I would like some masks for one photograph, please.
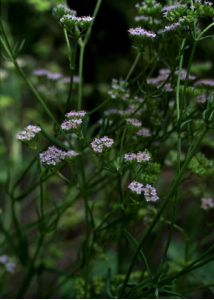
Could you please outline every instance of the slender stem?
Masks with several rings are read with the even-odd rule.
[[[89,40],[91,33],[93,25],[93,22],[92,24],[88,29],[84,38],[83,40],[82,37],[79,41],[80,50],[79,65],[79,81],[78,98],[78,102],[77,109],[80,110],[82,106],[83,85],[83,74],[84,60],[85,48]],[[93,18],[95,19],[101,6],[102,0],[97,0],[97,1],[93,14]]]
[[[201,41],[200,40],[205,33],[214,26],[214,22],[213,22],[207,26],[199,35],[196,39],[197,41]]]
[[[141,55],[141,53],[139,52],[136,57],[129,71],[125,80],[127,82],[130,78],[137,65],[138,61],[139,62]]]
[[[49,109],[45,102],[37,90],[33,85],[32,83],[27,77],[23,71],[18,64],[14,54],[4,30],[3,24],[1,22],[1,26],[4,39],[2,38],[0,39],[3,46],[3,47],[10,57],[12,62],[16,69],[18,73],[22,78],[25,82],[34,95],[38,102],[40,103],[44,110],[47,114],[57,126],[59,126],[57,121],[52,113]],[[5,39],[5,44],[4,42]]]
[[[179,123],[180,117],[180,89],[181,75],[183,63],[184,55],[184,48],[186,41],[186,39],[183,39],[182,42],[180,50],[180,58],[178,74],[176,90],[176,107],[177,123]],[[177,153],[177,170],[179,173],[180,169],[180,165],[181,147],[181,143],[180,128],[178,128],[178,136]]]
[[[40,235],[37,245],[37,247],[34,253],[33,257],[26,273],[26,275],[23,280],[22,284],[17,294],[17,298],[22,298],[25,294],[29,288],[30,285],[35,274],[35,264],[40,251],[42,245],[44,240],[44,234]]]
[[[82,102],[83,88],[83,68],[84,58],[85,48],[85,44],[80,44],[80,48],[79,65],[79,81],[78,98],[78,104],[77,109],[80,110],[82,106]]]
[[[72,48],[70,41],[69,40],[68,34],[66,29],[64,27],[64,35],[68,51],[69,64],[70,70],[70,79],[69,88],[66,105],[66,111],[68,111],[71,107],[71,100],[72,96],[73,82],[75,67],[76,50],[77,44],[76,46],[76,42]]]

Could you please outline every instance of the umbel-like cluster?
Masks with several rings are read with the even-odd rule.
[[[114,140],[106,136],[100,138],[96,138],[91,142],[91,146],[94,152],[98,153],[102,153],[103,151],[108,149],[111,148],[114,142]]]
[[[140,163],[142,162],[146,162],[150,161],[151,157],[150,153],[148,151],[140,152],[142,151],[135,153],[126,153],[124,156],[125,163],[126,162],[136,162]]]
[[[8,273],[13,273],[15,271],[16,265],[7,255],[1,255],[0,258],[0,266],[2,265]]]
[[[16,138],[21,141],[24,142],[29,142],[35,138],[40,131],[41,133],[41,128],[38,126],[33,125],[29,125],[21,131],[16,134]]]
[[[79,154],[75,151],[74,150],[64,151],[54,146],[50,146],[45,152],[40,153],[40,159],[41,163],[45,166],[55,166],[60,163],[67,159],[68,160],[70,160],[74,158]]]
[[[135,181],[134,181],[130,183],[128,187],[132,192],[138,195],[139,195],[143,194],[147,202],[155,202],[159,200],[156,189],[149,184],[146,184],[145,187],[142,183]]]
[[[214,6],[212,1],[193,1],[193,6],[187,1],[180,1],[174,4],[170,5],[163,5],[160,1],[152,0],[146,0],[142,2],[135,5],[139,15],[135,17],[135,21],[139,24],[137,27],[129,29],[128,31],[131,37],[135,42],[137,46],[143,49],[144,43],[146,41],[151,41],[158,40],[166,35],[177,32],[181,34],[186,31],[187,28],[190,33],[195,20],[200,18],[207,17],[214,17]]]
[[[76,131],[76,130],[80,128],[83,122],[83,119],[86,114],[86,112],[84,111],[75,112],[77,111],[71,111],[65,115],[66,117],[66,118],[61,125],[61,129],[66,132]]]
[[[64,5],[59,5],[54,8],[53,13],[54,16],[59,22],[68,32],[74,36],[80,37],[81,33],[83,32],[89,28],[93,22],[94,18],[89,16],[84,16],[78,17],[76,11],[71,10],[67,7]]]

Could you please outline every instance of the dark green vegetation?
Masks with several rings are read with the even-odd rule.
[[[213,28],[214,8],[211,1],[180,1],[179,6],[173,1],[161,1],[147,0],[135,6],[135,1],[70,1],[70,7],[58,6],[62,1],[28,0],[20,2],[3,0],[1,10],[1,44],[0,155],[0,297],[40,298],[212,298],[214,290],[214,247],[213,218],[214,196],[213,178],[214,172],[214,90],[213,67],[214,55]]]

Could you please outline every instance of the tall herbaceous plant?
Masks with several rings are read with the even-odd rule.
[[[213,288],[212,278],[214,253],[213,232],[213,222],[210,215],[214,206],[213,185],[209,183],[214,174],[214,100],[214,80],[206,76],[207,61],[196,63],[195,58],[202,44],[209,41],[213,50],[214,6],[212,1],[193,0],[183,1],[164,1],[146,0],[135,5],[136,15],[132,25],[127,30],[135,57],[126,74],[120,78],[113,77],[111,85],[95,102],[99,104],[88,111],[86,102],[88,87],[84,82],[85,56],[96,18],[102,8],[102,0],[97,0],[93,15],[80,16],[77,12],[62,4],[55,6],[52,12],[53,19],[58,25],[66,46],[66,52],[59,52],[59,56],[67,55],[67,75],[38,67],[32,68],[30,75],[26,73],[19,58],[23,45],[12,38],[7,23],[1,21],[2,75],[2,86],[7,80],[7,66],[11,64],[17,73],[11,73],[15,78],[19,77],[23,82],[22,88],[31,93],[35,109],[39,110],[39,120],[31,122],[29,116],[22,129],[23,120],[18,118],[14,143],[23,153],[20,166],[8,162],[4,188],[4,199],[1,203],[0,218],[0,294],[4,297],[121,298],[179,298],[194,295],[201,297],[212,294]],[[50,101],[50,97],[57,99],[55,105]],[[48,26],[44,29],[49,36]]]

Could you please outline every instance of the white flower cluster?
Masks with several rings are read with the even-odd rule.
[[[142,122],[140,120],[133,118],[129,118],[125,120],[127,121],[127,123],[132,126],[135,127],[139,128],[140,127],[142,126]]]
[[[168,25],[167,25],[162,29],[157,32],[160,34],[166,33],[170,32],[173,32],[178,29],[184,24],[182,23],[186,20],[183,18],[181,18],[177,21],[179,22],[172,23]]]
[[[208,210],[209,209],[214,208],[214,199],[210,198],[205,198],[204,196],[201,200],[201,206],[204,210]]]
[[[131,153],[126,153],[124,156],[124,160],[127,162],[138,162],[138,163],[150,161],[151,157],[150,153],[147,151],[143,151],[145,152]]]
[[[129,34],[133,37],[141,38],[154,39],[156,38],[156,34],[154,32],[148,31],[141,27],[137,27],[135,28],[131,28],[128,30]]]
[[[114,140],[106,136],[105,136],[101,138],[96,138],[91,142],[91,146],[94,152],[101,153],[106,149],[111,148],[114,142]]]
[[[76,11],[70,9],[70,8],[63,4],[60,4],[56,6],[53,10],[53,14],[55,17],[55,18],[59,20],[61,18],[66,15],[76,15]]]
[[[65,115],[67,119],[63,121],[63,123],[61,125],[61,129],[68,132],[72,130],[76,130],[77,129],[82,125],[83,119],[86,114],[86,112],[84,111],[71,111]]]
[[[72,150],[68,151],[64,151],[54,146],[50,146],[45,152],[40,153],[40,160],[43,165],[50,166],[55,166],[59,163],[66,159],[71,159],[77,156],[78,154],[77,152]]]
[[[60,19],[60,23],[66,26],[68,30],[71,30],[75,28],[75,26],[79,26],[82,29],[87,29],[92,23],[94,19],[93,17],[87,16],[78,17],[74,15],[65,15]]]
[[[108,95],[113,99],[118,99],[126,101],[129,99],[130,95],[130,93],[128,89],[127,88],[127,82],[126,82],[122,80],[113,79],[112,81],[111,88],[108,92]]]
[[[206,103],[207,99],[207,96],[204,94],[197,96],[196,99],[197,103],[202,103],[200,104]]]
[[[194,85],[197,86],[204,86],[213,88],[214,86],[214,80],[212,79],[202,79],[197,81],[196,81]]]
[[[143,190],[143,184],[140,183],[136,181],[134,181],[130,183],[128,187],[131,191],[139,195],[142,194]]]
[[[151,131],[147,128],[142,128],[136,132],[137,137],[138,136],[149,137],[151,136]]]
[[[143,192],[146,201],[149,202],[155,202],[160,199],[159,198],[157,195],[157,190],[155,188],[148,184],[144,186],[143,184],[136,181],[134,181],[130,183],[128,187],[131,191],[139,195],[141,195]]]
[[[12,262],[7,255],[4,255],[0,256],[0,264],[4,265],[5,268],[7,272],[12,273],[14,272],[16,266],[15,263]]]
[[[38,126],[33,125],[29,125],[21,131],[16,134],[16,138],[21,141],[24,142],[28,142],[35,138],[38,133],[41,132],[41,128]]]

